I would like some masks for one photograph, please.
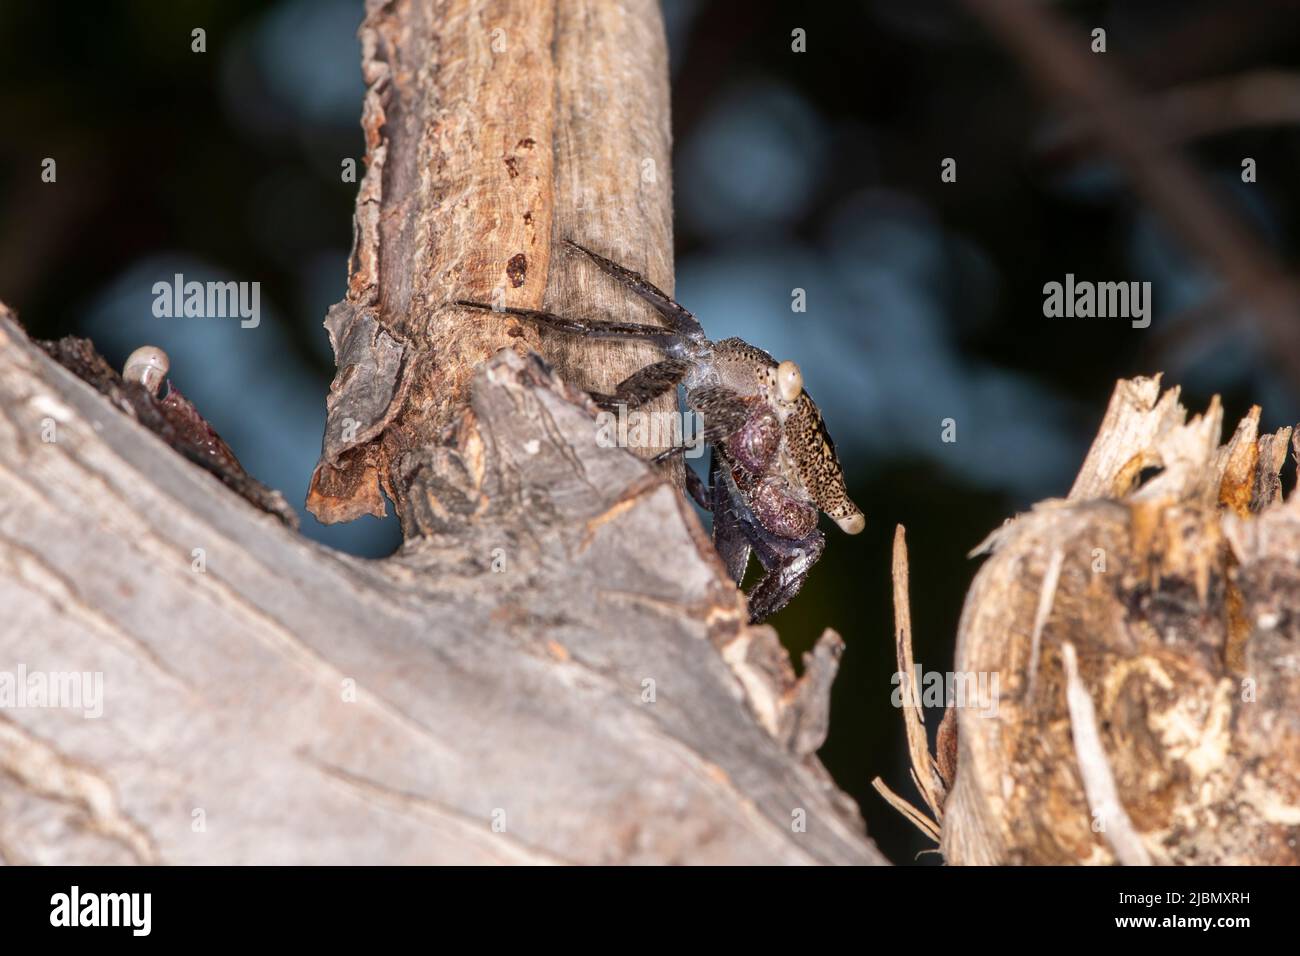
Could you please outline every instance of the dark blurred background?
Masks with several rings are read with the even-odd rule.
[[[901,717],[890,705],[893,660],[889,560],[894,524],[908,527],[917,658],[925,670],[948,670],[963,596],[978,565],[966,553],[1009,515],[1069,489],[1117,377],[1162,371],[1194,411],[1221,393],[1231,422],[1258,401],[1269,429],[1300,420],[1300,385],[1278,360],[1277,339],[1239,308],[1217,269],[1130,188],[1102,142],[1081,133],[962,4],[917,0],[822,4],[665,0],[674,100],[677,293],[716,339],[735,334],[799,364],[838,444],[868,528],[855,539],[828,530],[829,548],[801,596],[773,622],[797,658],[830,625],[847,639],[824,762],[859,803],[880,846],[896,862],[928,862],[927,843],[870,789],[876,774],[919,804],[908,778]],[[360,156],[359,0],[5,3],[0,9],[0,294],[37,336],[89,335],[114,365],[146,341],[170,352],[173,378],[227,440],[250,472],[300,505],[318,452],[332,361],[321,319],[344,292],[355,185],[339,181],[340,159]],[[1107,52],[1097,58],[1137,87],[1149,114],[1170,125],[1169,147],[1191,159],[1216,199],[1285,267],[1300,246],[1295,169],[1300,165],[1300,12],[1293,2],[1050,3],[1086,47],[1092,28],[1107,30]],[[260,280],[262,325],[250,334],[230,320],[159,321],[151,316],[152,282],[178,271],[193,279]],[[1042,286],[1070,272],[1084,280],[1153,282],[1154,322],[1140,331],[1121,319],[1045,319]],[[360,555],[383,556],[399,542],[393,519],[325,528],[303,513],[304,534]],[[192,27],[206,27],[208,53],[190,52]],[[57,159],[57,184],[39,181],[43,158]],[[943,158],[957,159],[957,182],[940,182]],[[1258,182],[1241,182],[1242,158],[1256,159]],[[806,30],[806,52],[791,51],[793,29]],[[805,290],[807,312],[791,311],[793,289]],[[944,419],[956,420],[956,442],[941,441]]]

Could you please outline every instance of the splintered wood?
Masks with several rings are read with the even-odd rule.
[[[1189,418],[1175,388],[1162,392],[1158,377],[1118,382],[1101,428],[1067,499],[1044,502],[995,531],[978,551],[991,553],[968,593],[959,629],[955,672],[998,675],[1001,693],[992,714],[959,707],[957,776],[943,809],[941,848],[949,863],[1296,864],[1300,855],[1300,495],[1284,499],[1281,475],[1292,430],[1259,435],[1260,409],[1253,408],[1222,446],[1223,410],[1216,398],[1204,414]]]
[[[893,806],[929,838],[939,842],[946,791],[946,784],[937,762],[930,752],[924,724],[924,716],[913,655],[908,560],[904,528],[900,524],[895,531],[892,562],[895,631],[896,675],[900,688],[901,707],[906,735],[913,783],[924,799],[931,815],[927,815],[890,789],[882,779],[876,776],[872,785]]]

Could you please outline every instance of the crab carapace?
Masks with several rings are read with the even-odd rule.
[[[643,277],[567,239],[566,244],[587,256],[601,269],[647,302],[662,316],[667,326],[567,318],[547,312],[462,301],[456,304],[523,317],[549,329],[592,338],[648,342],[661,348],[667,357],[642,368],[618,384],[612,394],[591,393],[601,408],[633,410],[682,384],[688,405],[703,418],[702,440],[711,448],[708,485],[687,467],[687,490],[701,507],[713,513],[713,542],[730,576],[740,586],[752,553],[763,567],[763,576],[747,595],[751,622],[758,623],[780,610],[797,594],[826,544],[817,526],[819,510],[829,515],[847,534],[858,534],[866,519],[847,494],[842,468],[818,408],[803,386],[802,373],[794,361],[781,361],[736,337],[711,342],[695,316]],[[677,446],[657,457],[659,461],[686,449]]]

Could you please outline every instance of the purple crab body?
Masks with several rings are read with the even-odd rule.
[[[773,412],[755,400],[751,400],[755,409],[742,426],[727,436],[726,442],[735,465],[752,475],[764,475],[771,469],[780,449],[783,432],[781,423]]]
[[[805,538],[817,528],[817,511],[812,505],[800,499],[784,478],[770,476],[759,482],[757,487],[749,496],[751,509],[763,527],[775,534],[792,540]]]

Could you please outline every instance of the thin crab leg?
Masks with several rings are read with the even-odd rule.
[[[499,314],[507,314],[531,320],[548,329],[593,338],[645,341],[667,350],[681,347],[681,336],[672,330],[648,324],[567,318],[543,311],[511,307],[497,308],[487,304],[457,299],[456,305]]]
[[[619,383],[612,394],[590,393],[593,400],[604,409],[620,406],[633,410],[676,387],[686,375],[690,368],[690,362],[671,358],[645,366]]]
[[[707,511],[711,510],[710,489],[706,487],[704,482],[695,470],[688,465],[685,469],[685,488],[695,502],[703,509]]]
[[[712,494],[711,490],[692,467],[687,464],[684,468],[685,476],[685,488],[691,497],[704,511],[712,511]],[[676,456],[684,454],[689,446],[679,445],[668,449],[649,459],[653,464],[659,465],[671,460]]]
[[[727,473],[728,467],[715,448],[711,457],[709,474],[710,480],[711,510],[713,517],[712,537],[715,547],[729,575],[738,586],[742,583],[752,550],[752,546],[743,515],[749,510],[742,502],[733,482]]]
[[[657,310],[664,318],[672,329],[680,334],[696,338],[704,338],[704,331],[696,317],[673,299],[638,273],[628,269],[590,250],[570,239],[564,239],[566,244],[588,256],[603,271],[627,287]]]
[[[706,443],[715,444],[722,441],[746,424],[753,411],[752,403],[736,392],[723,386],[702,386],[689,391],[687,398],[689,406],[700,415],[703,421],[703,438]]]
[[[825,547],[825,539],[820,531],[815,530],[804,539],[786,539],[760,531],[753,541],[755,552],[766,574],[747,594],[750,613],[750,623],[760,623],[785,607],[801,589],[811,569],[820,557]]]

